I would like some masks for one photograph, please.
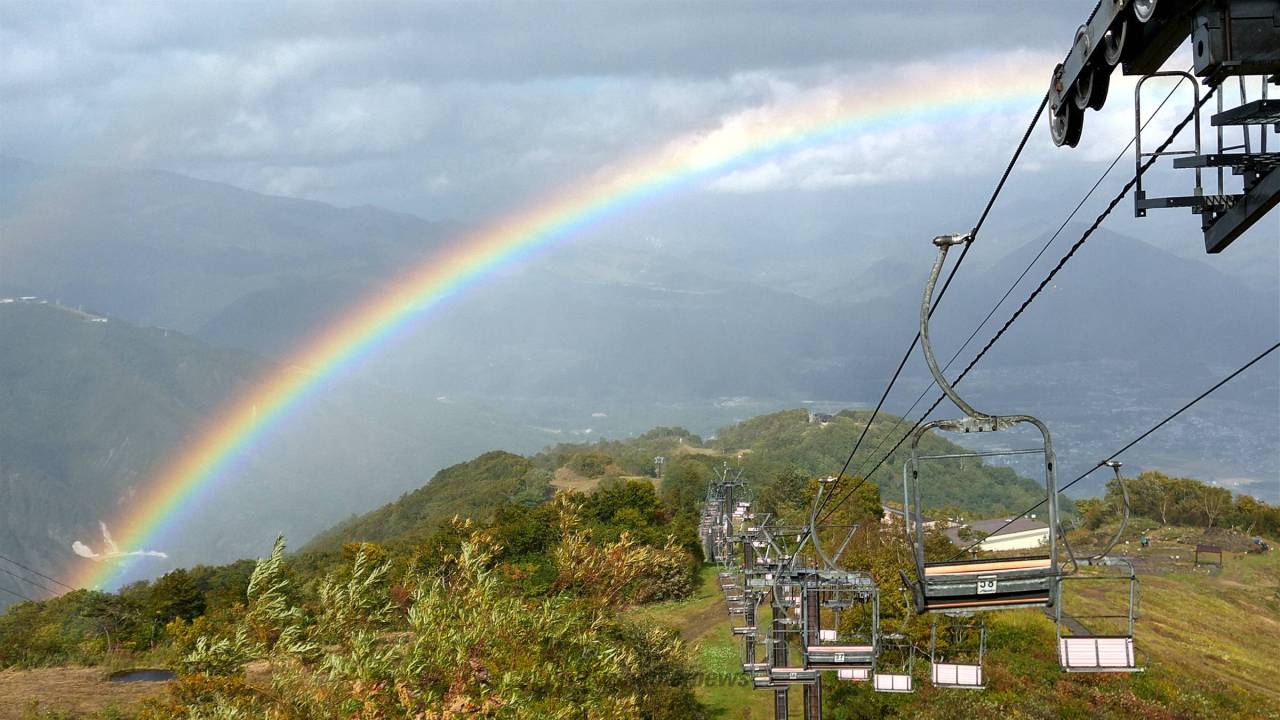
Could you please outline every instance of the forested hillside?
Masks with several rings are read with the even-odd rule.
[[[6,342],[0,357],[0,496],[3,500],[0,546],[7,557],[65,580],[86,563],[70,551],[76,540],[100,550],[104,540],[98,522],[110,524],[151,488],[164,462],[206,428],[229,400],[247,391],[273,364],[246,352],[216,348],[176,331],[142,327],[44,301],[0,303],[0,335]],[[181,533],[157,540],[169,559],[147,558],[137,565],[141,577],[203,562],[223,562],[250,554],[280,532],[307,538],[358,508],[372,506],[424,481],[430,469],[474,455],[494,441],[520,451],[540,447],[548,436],[499,413],[464,403],[403,404],[389,401],[386,389],[366,385],[337,390],[315,401],[315,411],[275,433],[271,443],[247,448],[216,492],[209,495],[199,511],[184,516]],[[11,590],[40,597],[42,588],[24,584]],[[4,594],[0,608],[16,599]]]
[[[396,717],[575,717],[680,719],[714,717],[728,710],[752,719],[761,695],[735,684],[739,666],[718,592],[708,595],[697,523],[707,483],[717,473],[741,468],[757,507],[788,522],[805,518],[818,484],[866,415],[851,412],[813,422],[805,411],[784,411],[725,428],[710,443],[680,428],[658,428],[631,440],[558,445],[528,458],[496,450],[440,471],[429,484],[383,507],[340,524],[294,555],[279,543],[264,560],[177,571],[109,593],[81,590],[44,602],[19,604],[0,617],[0,668],[74,664],[153,665],[174,668],[180,678],[150,700],[112,718],[258,717],[273,713],[291,720],[319,720],[339,706],[361,720]],[[1180,718],[1198,707],[1224,717],[1273,716],[1274,697],[1236,672],[1220,675],[1248,690],[1230,693],[1209,682],[1175,683],[1184,663],[1156,640],[1141,639],[1158,663],[1149,675],[1095,682],[1056,670],[1051,623],[1039,614],[1024,612],[994,620],[989,640],[991,690],[959,697],[925,687],[910,697],[887,697],[856,684],[834,683],[826,699],[832,717],[883,717],[906,713],[934,719],[994,711],[1036,718],[1049,705],[1099,717]],[[929,623],[907,613],[898,573],[909,569],[898,533],[880,533],[881,492],[868,482],[838,510],[833,522],[861,525],[841,562],[870,569],[882,587],[882,622],[926,643]],[[1151,534],[1150,563],[1157,567],[1200,533],[1152,521],[1165,488],[1182,498],[1178,513],[1192,513],[1212,491],[1199,482],[1147,473],[1132,480],[1136,513],[1125,540]],[[1184,634],[1195,630],[1178,615],[1215,603],[1273,613],[1276,600],[1223,586],[1210,598],[1177,560],[1155,581],[1150,626]],[[997,513],[1035,496],[1034,484],[1009,470],[976,464],[941,479],[938,490],[976,515]],[[1219,533],[1274,532],[1277,508],[1241,496],[1214,517]],[[1114,530],[1116,502],[1107,498],[1084,502],[1073,541],[1086,548]],[[1199,641],[1237,655],[1241,672],[1253,672],[1262,657],[1236,642],[1203,638]],[[1268,557],[1231,574],[1257,584],[1274,565]],[[950,554],[956,549],[940,533],[929,538],[929,552]],[[984,508],[962,490],[978,486],[995,503]],[[21,671],[11,670],[0,686],[23,687]],[[928,441],[931,452],[959,449],[937,437]],[[1085,593],[1072,602],[1103,603],[1111,596]],[[58,708],[57,697],[41,692],[45,708]],[[1192,515],[1169,514],[1169,522],[1186,522]]]

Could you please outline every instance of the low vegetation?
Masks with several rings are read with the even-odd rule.
[[[769,415],[721,432],[712,445],[680,429],[660,428],[633,440],[557,446],[530,458],[495,451],[441,471],[429,485],[329,531],[293,555],[279,542],[266,559],[178,571],[110,593],[78,591],[49,600],[16,604],[0,620],[1,705],[6,687],[31,687],[38,672],[97,673],[121,667],[168,667],[180,674],[158,697],[101,708],[100,718],[432,718],[769,718],[769,693],[751,690],[712,569],[704,566],[696,525],[707,483],[729,463],[742,466],[758,507],[788,521],[804,521],[818,485],[814,478],[839,470],[839,452],[866,417],[851,412],[814,424],[803,411]],[[1241,496],[1203,511],[1207,485],[1147,473],[1129,482],[1135,514],[1122,547],[1147,558],[1159,575],[1143,578],[1145,616],[1139,627],[1138,646],[1150,653],[1150,671],[1130,677],[1071,676],[1057,670],[1052,622],[1035,612],[1013,612],[992,619],[988,641],[989,691],[974,694],[931,689],[917,660],[917,694],[885,697],[862,684],[828,681],[825,718],[1010,716],[1014,717],[1277,717],[1277,694],[1261,676],[1274,662],[1262,648],[1279,646],[1276,555],[1231,555],[1248,547],[1246,532],[1273,536],[1276,508]],[[838,509],[831,522],[861,526],[844,553],[843,564],[869,569],[882,587],[882,627],[904,633],[922,650],[928,645],[929,623],[911,614],[898,575],[912,568],[899,534],[880,525],[882,480],[877,473]],[[1023,506],[1036,494],[1034,482],[977,463],[941,478],[938,499],[981,514]],[[1111,498],[1083,502],[1073,542],[1084,548],[1114,535],[1116,502]],[[1227,547],[1230,561],[1221,571],[1191,568],[1186,551],[1209,530]],[[17,717],[81,717],[87,707],[49,700]],[[941,558],[956,550],[940,532],[929,534],[926,551]],[[1079,593],[1068,598],[1085,609],[1115,601],[1108,594]],[[568,474],[590,492],[554,491],[553,478]],[[1241,618],[1241,632],[1226,638],[1217,629],[1230,618]],[[981,488],[985,503],[964,500],[966,482]]]

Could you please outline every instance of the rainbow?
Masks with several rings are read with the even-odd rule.
[[[695,183],[715,180],[786,156],[864,134],[895,131],[922,125],[980,121],[991,115],[1029,111],[1044,90],[1043,63],[1007,58],[956,64],[940,78],[936,69],[915,68],[890,78],[890,90],[815,93],[785,108],[763,108],[737,114],[714,130],[680,138],[659,149],[590,176],[582,182],[453,243],[376,293],[296,349],[287,363],[226,406],[152,477],[123,515],[111,522],[123,551],[146,547],[162,537],[217,487],[230,463],[331,379],[379,348],[399,331],[495,272],[632,206]],[[103,587],[119,581],[129,563],[100,562],[81,565],[71,584],[80,587]]]

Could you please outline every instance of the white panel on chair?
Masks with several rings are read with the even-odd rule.
[[[839,679],[859,682],[868,680],[870,672],[868,669],[841,669],[837,671]]]
[[[819,629],[819,641],[833,641],[837,640],[837,632],[833,629]]]
[[[934,663],[932,667],[932,681],[935,686],[943,686],[971,688],[982,687],[982,671],[980,665],[968,664]]]
[[[1070,669],[1087,669],[1091,668],[1110,669],[1130,669],[1135,667],[1133,644],[1132,638],[1124,637],[1069,637],[1060,639],[1060,661],[1063,668]]]
[[[912,692],[912,677],[908,674],[892,674],[876,673],[873,677],[873,686],[875,691],[884,692]]]

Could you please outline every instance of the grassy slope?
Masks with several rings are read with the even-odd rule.
[[[990,689],[980,694],[931,689],[926,682],[927,662],[916,662],[917,694],[909,697],[878,697],[909,716],[942,717],[1001,708],[1008,717],[1126,718],[1131,717],[1280,717],[1280,689],[1271,680],[1280,657],[1280,551],[1264,556],[1230,555],[1220,576],[1191,570],[1185,561],[1165,575],[1142,575],[1142,615],[1135,632],[1137,647],[1148,657],[1149,669],[1141,675],[1069,675],[1057,671],[1052,622],[1039,613],[1023,611],[997,616],[990,621],[991,645],[987,665]],[[703,586],[693,598],[636,610],[637,615],[673,624],[692,645],[697,667],[710,678],[699,696],[723,717],[748,720],[772,718],[770,694],[733,681],[740,659],[740,645],[730,634],[730,621],[715,582],[715,567],[705,570]],[[1090,583],[1083,592],[1071,591],[1067,603],[1079,612],[1102,608],[1103,596]],[[838,682],[830,677],[823,682],[830,692]]]
[[[750,678],[741,672],[742,652],[740,643],[731,633],[732,624],[723,597],[716,582],[718,566],[706,566],[703,571],[701,584],[695,595],[684,600],[661,603],[636,609],[634,615],[679,628],[684,640],[692,646],[696,668],[703,676],[698,692],[700,700],[712,708],[719,716],[727,719],[772,717],[771,693],[753,690],[750,685]]]

